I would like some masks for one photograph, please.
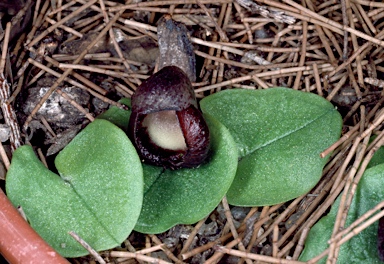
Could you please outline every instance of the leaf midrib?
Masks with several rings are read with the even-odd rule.
[[[116,238],[112,235],[111,231],[99,218],[94,210],[92,210],[88,202],[87,204],[87,199],[84,199],[82,195],[80,194],[72,183],[71,181],[63,181],[70,185],[70,189],[74,192],[75,196],[79,198],[80,201],[84,206],[87,210],[93,217],[96,221],[95,222],[99,224],[110,237],[116,244],[119,244],[120,242],[116,240]],[[61,176],[60,174],[60,178],[63,179]],[[73,230],[73,231],[77,232],[74,230]]]
[[[251,155],[257,151],[258,150],[274,143],[280,140],[303,129],[313,123],[332,112],[337,110],[334,108],[324,112],[323,114],[312,120],[308,122],[303,124],[303,125],[280,136],[275,138],[272,140],[268,141],[261,145],[259,145],[253,149],[252,149],[249,151],[244,155],[240,157],[239,156],[240,160],[249,155]]]

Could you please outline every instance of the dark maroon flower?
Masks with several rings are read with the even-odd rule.
[[[191,83],[187,75],[179,68],[175,66],[166,66],[143,82],[137,89],[135,93],[132,97],[132,113],[129,122],[129,127],[128,134],[143,161],[151,164],[168,168],[175,169],[185,167],[187,168],[199,166],[207,157],[209,148],[209,131],[201,112],[199,111],[198,106]]]

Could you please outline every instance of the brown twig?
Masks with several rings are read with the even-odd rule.
[[[10,138],[11,148],[14,152],[21,144],[21,138],[20,129],[18,124],[16,115],[12,105],[7,101],[10,97],[10,87],[4,75],[4,71],[7,51],[8,51],[8,46],[9,38],[11,27],[11,23],[7,23],[4,40],[2,48],[2,52],[0,64],[0,103],[3,115],[4,115],[5,123],[9,126],[11,130]]]

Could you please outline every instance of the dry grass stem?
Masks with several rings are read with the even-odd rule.
[[[13,105],[9,104],[8,100],[10,96],[10,86],[4,74],[6,62],[6,55],[8,51],[8,47],[10,34],[11,30],[11,23],[7,23],[5,33],[5,35],[2,47],[2,53],[0,63],[0,104],[1,108],[5,121],[6,125],[10,128],[10,140],[11,150],[15,151],[22,143],[20,130],[15,111],[14,110]],[[8,160],[4,156],[4,162],[9,163]]]
[[[10,161],[4,148],[3,144],[0,141],[0,155],[2,162],[3,162],[6,169],[7,170],[9,169],[10,165]]]
[[[168,248],[164,247],[162,249],[165,253],[169,259],[170,259],[175,262],[174,263],[180,264],[184,263],[176,257]],[[155,244],[160,245],[163,243],[158,239],[159,238],[155,235],[149,235],[151,239]]]
[[[77,234],[73,231],[70,231],[69,234],[70,235],[79,243],[101,264],[106,264],[106,263],[102,257],[85,241]]]
[[[188,251],[195,237],[199,230],[203,225],[205,222],[207,218],[207,217],[198,222],[194,227],[194,228],[189,235],[189,236],[184,245],[181,251],[180,250],[180,254],[183,254]]]
[[[72,71],[72,69],[67,69],[60,77],[52,86],[42,98],[35,108],[33,109],[31,114],[28,117],[24,125],[24,128],[27,128],[34,115],[35,115],[42,105],[60,84]],[[82,59],[88,52],[105,34],[112,26],[114,22],[118,19],[121,14],[120,13],[116,15],[115,15],[113,19],[109,22],[101,32],[88,46],[79,56],[74,62],[73,64],[78,64]],[[80,8],[79,8],[78,10],[73,13],[80,12]],[[87,115],[89,119],[93,118],[91,116]],[[89,3],[93,3],[96,1],[92,1]],[[31,42],[29,46],[33,46],[31,44]],[[82,6],[83,7],[88,5],[86,5]],[[59,23],[55,24],[56,25]],[[45,36],[41,37],[42,38]]]
[[[39,158],[45,167],[48,168],[48,163],[47,165],[46,159],[41,149],[42,148],[38,148],[37,150],[37,154]]]
[[[294,261],[296,260],[279,259],[262,255],[261,255],[250,253],[245,252],[237,250],[229,249],[226,248],[221,246],[216,246],[216,250],[232,255],[244,258],[248,258],[253,260],[264,261],[268,263],[290,264],[303,264],[306,262]]]
[[[157,251],[162,250],[163,250],[164,246],[165,247],[167,246],[164,244],[159,244],[161,245],[151,246],[153,247],[142,249],[144,250],[135,251],[135,253],[140,254],[146,254]],[[108,253],[108,256],[113,257],[125,258],[129,258],[131,256],[129,253],[131,253],[130,251],[127,255],[126,252],[120,251],[112,251]]]
[[[124,258],[133,258],[137,260],[138,261],[144,261],[149,263],[164,264],[170,264],[173,262],[170,262],[158,259],[159,258],[150,257],[143,254],[136,253],[130,252],[124,252]]]

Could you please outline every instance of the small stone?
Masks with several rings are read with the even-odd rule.
[[[242,221],[247,215],[250,210],[250,208],[248,207],[240,207],[236,206],[231,209],[231,213],[234,219],[238,221],[242,222]]]
[[[47,120],[47,122],[55,126],[63,128],[67,128],[80,123],[85,119],[85,115],[82,113],[67,100],[54,91],[43,104],[35,116],[36,119],[43,117]],[[24,104],[23,110],[25,114],[29,115],[49,89],[55,80],[56,79],[47,77],[38,81],[38,85],[29,89],[28,92],[28,96]],[[69,87],[58,87],[78,104],[85,107],[89,104],[90,96],[87,92],[80,88],[73,86]]]
[[[0,141],[3,142],[7,141],[10,137],[11,130],[9,126],[5,124],[0,124]]]

